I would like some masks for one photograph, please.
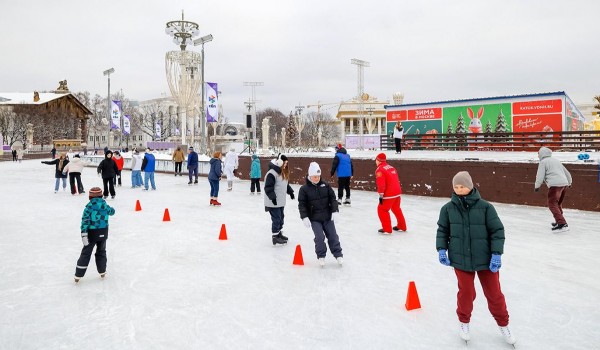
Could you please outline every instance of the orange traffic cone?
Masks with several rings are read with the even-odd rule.
[[[136,200],[135,211],[140,211],[142,210],[141,205],[139,200]]]
[[[227,240],[227,235],[226,228],[225,224],[222,224],[220,231],[219,238],[219,240]]]
[[[171,221],[169,212],[168,208],[166,208],[163,216],[163,221]]]
[[[421,308],[421,306],[418,295],[415,283],[414,281],[410,281],[409,283],[407,296],[405,306],[407,310],[408,311]]]
[[[293,265],[304,265],[301,247],[302,246],[298,245],[297,244],[293,261]]]

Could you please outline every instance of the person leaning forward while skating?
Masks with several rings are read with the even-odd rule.
[[[84,245],[77,263],[74,280],[77,282],[85,275],[94,247],[96,247],[95,259],[97,270],[101,278],[105,278],[107,261],[106,250],[106,242],[108,235],[109,217],[115,214],[114,208],[110,207],[102,197],[102,190],[98,187],[93,187],[89,192],[89,201],[83,212],[81,223],[81,238]]]
[[[567,188],[571,186],[572,182],[572,178],[570,173],[558,159],[552,157],[552,151],[546,147],[541,147],[538,152],[538,156],[540,160],[537,171],[534,191],[538,192],[543,182],[548,186],[547,205],[553,216],[555,221],[551,224],[553,233],[569,231],[569,227],[563,215],[562,204],[566,194]]]
[[[473,185],[472,179],[468,172],[462,171],[454,176],[452,183],[454,191],[450,201],[441,208],[437,225],[436,246],[440,263],[444,265],[453,267],[458,281],[457,308],[460,336],[465,342],[470,341],[470,320],[473,308],[473,302],[476,295],[474,281],[476,273],[480,281],[483,291],[488,303],[488,307],[507,343],[513,344],[517,341],[508,326],[509,317],[504,296],[501,290],[498,271],[501,266],[501,257],[505,240],[504,227],[497,214],[493,205],[482,199],[479,192]]]
[[[377,167],[375,174],[376,178],[377,191],[379,195],[379,204],[377,208],[378,216],[383,227],[377,231],[382,234],[392,234],[392,229],[395,231],[407,231],[406,222],[402,210],[400,206],[401,202],[401,184],[396,169],[387,163],[386,156],[384,153],[380,153],[375,159]],[[390,208],[396,219],[397,225],[392,228],[390,213],[389,215]]]

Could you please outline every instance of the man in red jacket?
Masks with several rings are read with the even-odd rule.
[[[376,172],[376,179],[377,191],[379,195],[378,215],[382,225],[378,232],[382,234],[392,234],[392,229],[395,231],[406,231],[406,223],[400,206],[401,200],[401,186],[396,169],[386,162],[386,154],[380,153],[375,159],[377,167]],[[391,220],[389,212],[390,208],[396,219],[398,224],[392,228]]]

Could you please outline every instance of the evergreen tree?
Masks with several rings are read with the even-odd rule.
[[[455,133],[454,132],[453,126],[451,120],[448,125],[446,133],[449,134]]]
[[[458,118],[457,123],[455,134],[465,134],[466,132],[466,127],[465,123],[464,118],[461,112]]]
[[[492,127],[491,121],[489,119],[488,121],[485,128],[485,133],[488,134],[489,134],[493,132]]]
[[[502,112],[502,110],[500,110],[500,112],[497,118],[495,130],[495,132],[503,132],[501,133],[507,132],[507,123],[505,117]]]
[[[298,131],[295,125],[294,118],[291,112],[290,113],[286,130],[286,142],[288,146],[291,146],[296,145],[298,137]]]

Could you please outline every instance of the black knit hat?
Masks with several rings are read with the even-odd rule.
[[[94,187],[90,189],[88,193],[89,193],[89,197],[90,201],[92,198],[98,197],[102,197],[103,193],[101,188],[97,187]]]
[[[285,155],[281,154],[279,158],[280,159],[283,161],[287,161],[288,159]]]

